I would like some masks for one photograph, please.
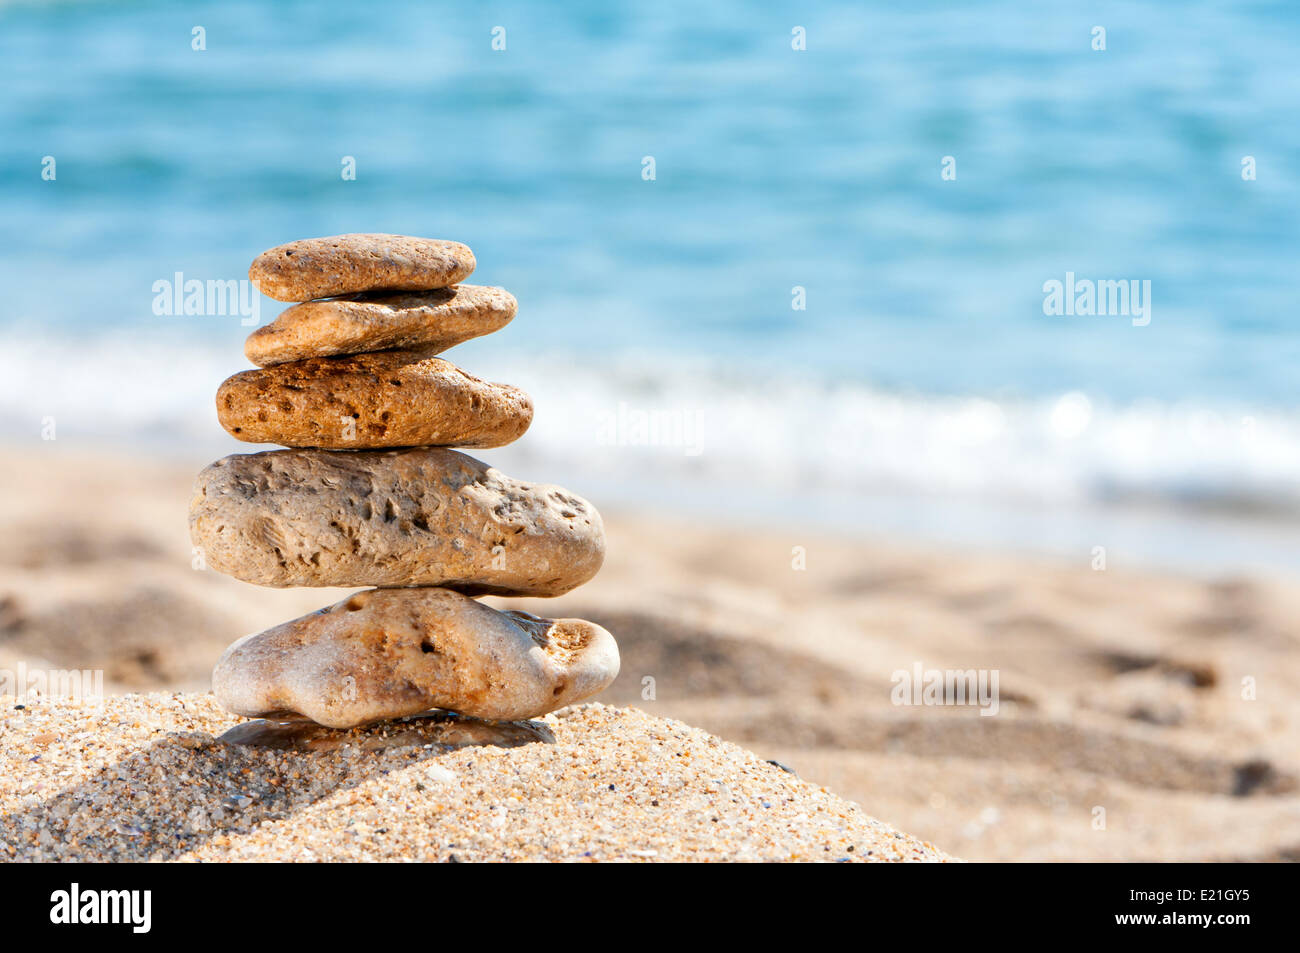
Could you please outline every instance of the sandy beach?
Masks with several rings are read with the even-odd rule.
[[[211,666],[230,640],[340,599],[345,590],[263,590],[193,566],[185,516],[193,474],[206,460],[143,461],[120,454],[80,454],[49,446],[4,453],[6,492],[0,502],[0,668],[103,669],[107,692],[176,692],[111,700],[99,714],[46,703],[6,711],[0,741],[7,765],[0,801],[9,856],[57,856],[52,831],[86,828],[82,856],[316,858],[394,856],[375,830],[398,830],[404,804],[440,832],[421,848],[420,857],[500,858],[759,859],[877,859],[891,841],[902,858],[983,860],[1293,860],[1300,856],[1300,636],[1300,585],[1283,578],[1187,578],[1117,567],[1094,570],[1089,552],[1066,562],[792,533],[605,509],[609,558],[594,582],[556,600],[489,600],[493,605],[591,619],[616,634],[624,662],[618,681],[591,705],[552,717],[557,744],[508,749],[476,748],[435,756],[423,749],[329,755],[329,768],[309,784],[283,781],[310,756],[265,752],[215,755],[210,739],[235,723],[206,692]],[[124,791],[199,757],[245,763],[256,806],[173,842],[159,843],[157,824],[239,793],[204,774],[163,786],[176,805],[143,806],[137,847],[113,848],[95,826],[94,792]],[[978,706],[895,705],[893,673],[923,669],[993,670],[999,675],[998,712],[981,716]],[[545,792],[556,759],[589,795],[571,814],[587,841],[545,843],[534,826],[556,805]],[[691,766],[673,760],[658,781],[682,791],[671,829],[649,812],[653,786],[637,758],[654,744],[686,750]],[[342,840],[313,838],[311,831],[348,804],[353,832]],[[434,764],[459,778],[451,786],[410,793]],[[760,816],[753,806],[765,799],[787,813]]]
[[[570,707],[540,720],[556,740],[510,748],[479,746],[449,750],[420,746],[374,750],[365,743],[377,731],[356,731],[357,744],[330,752],[286,752],[215,743],[214,737],[237,722],[205,694],[133,694],[111,698],[100,711],[75,705],[39,705],[5,713],[3,751],[17,766],[0,783],[0,857],[29,860],[356,861],[945,861],[947,855],[868,816],[862,809],[741,749],[681,723],[597,704]]]

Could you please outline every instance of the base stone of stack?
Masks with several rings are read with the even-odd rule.
[[[273,322],[252,332],[245,342],[245,354],[252,363],[262,367],[308,358],[398,349],[417,349],[429,354],[437,354],[465,341],[500,330],[513,319],[518,308],[515,298],[502,288],[462,284],[455,287],[417,293],[395,294],[363,294],[297,304],[285,310]]]
[[[501,612],[445,588],[370,590],[356,594],[335,605],[233,643],[213,670],[213,690],[221,705],[238,714],[256,717],[289,710],[328,727],[347,728],[384,719],[402,717],[437,708],[491,720],[510,721],[538,716],[593,695],[608,686],[618,674],[619,656],[613,637],[600,626],[578,619],[548,620],[522,612]]]
[[[593,578],[603,562],[605,545],[602,519],[590,503],[556,486],[516,481],[473,457],[440,447],[402,450],[343,453],[318,450],[283,450],[231,455],[208,466],[198,476],[190,510],[191,537],[209,567],[247,582],[274,587],[446,586],[471,594],[557,596]]]
[[[233,437],[250,443],[272,443],[284,446],[349,450],[421,446],[499,447],[514,441],[526,431],[533,417],[532,399],[518,387],[484,381],[441,359],[421,352],[390,351],[331,358],[314,358],[240,372],[224,381],[215,401],[220,422]]]

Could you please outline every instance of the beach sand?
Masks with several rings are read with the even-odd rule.
[[[0,858],[31,860],[137,861],[146,860],[348,861],[363,860],[467,861],[945,861],[947,855],[868,816],[859,807],[700,730],[638,711],[595,704],[571,707],[541,720],[556,740],[510,748],[480,746],[452,749],[422,746],[367,750],[363,731],[357,744],[329,752],[279,751],[219,743],[213,738],[240,720],[221,710],[210,694],[115,695],[96,707],[36,702],[17,711],[9,698],[0,749],[10,767],[0,779]]]
[[[29,829],[95,821],[83,802],[97,791],[158,790],[159,806],[144,798],[133,856],[269,857],[393,856],[377,830],[398,828],[403,803],[437,832],[413,849],[422,857],[655,857],[876,859],[895,841],[901,855],[940,859],[942,854],[871,821],[873,817],[967,860],[1295,860],[1300,856],[1300,584],[1264,577],[1199,579],[1128,569],[1114,552],[1105,571],[1093,570],[1091,552],[1065,562],[669,518],[602,507],[610,545],[605,567],[593,582],[556,600],[487,600],[495,605],[596,621],[616,635],[623,657],[622,674],[597,701],[641,710],[577,707],[552,720],[558,744],[434,753],[421,748],[335,755],[319,781],[285,780],[306,755],[213,753],[210,736],[237,722],[205,695],[210,668],[229,641],[340,599],[346,590],[268,590],[193,568],[185,514],[194,473],[208,460],[165,463],[48,447],[4,453],[5,493],[0,501],[0,668],[103,669],[108,692],[182,691],[190,694],[112,699],[102,717],[47,702],[4,714],[3,841],[30,857]],[[920,666],[998,671],[998,714],[983,717],[977,708],[893,704],[891,675]],[[191,771],[189,784],[176,779],[186,760],[247,767],[257,798],[204,833],[162,844],[153,825],[242,794],[227,775]],[[646,813],[655,789],[635,759],[666,739],[689,749],[692,764],[667,763],[663,779],[682,792],[671,816]],[[540,834],[557,757],[577,804],[550,840]],[[417,773],[435,762],[460,779],[454,793],[412,792]],[[316,826],[355,829],[336,845],[313,837]],[[759,815],[754,804],[788,804],[789,814]],[[85,835],[86,855],[112,848]],[[749,750],[712,742],[705,731]],[[42,735],[49,750],[27,752]],[[791,568],[801,546],[806,569]]]

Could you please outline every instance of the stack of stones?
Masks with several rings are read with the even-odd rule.
[[[258,368],[237,373],[220,386],[216,404],[221,425],[237,439],[292,448],[225,457],[200,472],[190,510],[190,535],[211,568],[261,586],[371,587],[329,607],[233,643],[213,670],[217,700],[236,714],[256,717],[298,715],[335,729],[439,710],[502,722],[534,717],[595,694],[613,682],[620,664],[611,634],[591,622],[496,610],[473,599],[477,595],[557,596],[593,578],[604,558],[603,525],[595,507],[561,488],[515,480],[450,447],[488,448],[509,444],[532,422],[532,400],[515,386],[485,382],[434,356],[465,340],[498,330],[514,317],[517,302],[501,288],[459,284],[476,267],[473,253],[461,243],[381,234],[354,234],[292,242],[260,254],[248,272],[253,285],[273,299],[299,302],[247,338],[246,354]]]

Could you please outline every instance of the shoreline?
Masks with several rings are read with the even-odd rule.
[[[1239,570],[1300,576],[1300,419],[1286,403],[1212,399],[1123,397],[1069,389],[987,390],[911,389],[870,377],[835,375],[771,355],[684,356],[659,345],[594,352],[587,347],[525,349],[517,337],[537,324],[517,318],[510,336],[487,335],[457,345],[450,362],[487,379],[508,381],[531,395],[537,408],[525,440],[477,455],[515,476],[565,484],[610,508],[690,510],[711,519],[742,521],[755,515],[881,540],[1071,557],[1103,544],[1136,566],[1202,575]],[[15,345],[24,358],[0,386],[0,444],[9,452],[43,452],[44,420],[57,421],[59,445],[206,462],[229,453],[274,449],[229,439],[217,424],[211,395],[235,368],[226,356],[240,348],[246,327],[211,328],[201,337],[144,325],[131,334],[119,327],[90,348],[81,340],[33,336],[17,327]],[[119,370],[113,387],[96,387],[106,363]],[[140,351],[138,341],[147,330],[159,351]]]
[[[787,534],[923,553],[956,553],[969,558],[1006,556],[1061,566],[1092,564],[1101,545],[1108,563],[1128,571],[1204,579],[1249,577],[1300,584],[1300,524],[1246,508],[1180,507],[1149,501],[1065,505],[946,496],[930,497],[885,492],[845,494],[826,488],[816,492],[727,485],[727,492],[698,493],[709,481],[704,477],[631,481],[608,474],[584,474],[581,467],[535,456],[526,444],[493,449],[462,451],[514,477],[564,486],[595,502],[603,514],[625,519],[651,513],[743,532],[760,516],[765,526]],[[144,466],[199,470],[209,462],[232,453],[258,453],[283,447],[242,443],[224,435],[194,444],[162,436],[154,443],[122,446],[108,441],[79,441],[76,448],[0,439],[0,459],[34,462],[48,456],[53,469],[76,465],[93,470],[101,461],[115,467]]]

